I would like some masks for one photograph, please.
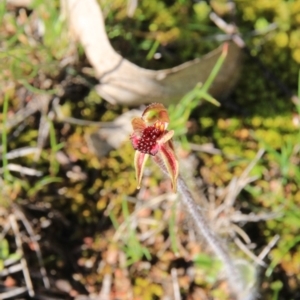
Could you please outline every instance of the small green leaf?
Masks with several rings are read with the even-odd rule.
[[[5,260],[9,255],[9,244],[7,240],[6,239],[2,239],[0,242],[0,258]]]

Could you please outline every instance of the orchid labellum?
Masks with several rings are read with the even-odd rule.
[[[133,146],[136,151],[134,160],[136,172],[137,184],[139,189],[141,181],[144,167],[149,155],[160,164],[163,162],[165,168],[171,178],[173,191],[176,192],[177,188],[178,166],[178,162],[175,153],[172,138],[174,134],[173,130],[168,131],[167,127],[169,123],[169,117],[166,109],[162,104],[154,103],[147,107],[143,113],[141,118],[136,117],[132,120],[133,132],[130,137]]]

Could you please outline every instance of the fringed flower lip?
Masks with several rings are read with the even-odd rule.
[[[132,120],[133,132],[130,137],[133,147],[136,151],[134,161],[136,173],[137,184],[137,188],[140,188],[141,181],[145,164],[149,156],[150,155],[159,164],[163,163],[172,181],[172,189],[175,194],[177,190],[178,162],[174,149],[172,138],[174,134],[173,130],[168,131],[167,129],[169,122],[169,117],[166,109],[161,103],[152,103],[144,111],[141,118],[137,117]]]

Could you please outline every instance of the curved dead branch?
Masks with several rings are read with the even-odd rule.
[[[99,83],[96,88],[100,96],[112,103],[131,105],[154,102],[160,102],[167,105],[180,99],[198,83],[206,80],[221,53],[221,47],[211,52],[199,59],[193,60],[172,68],[157,71],[142,68],[125,59],[112,48],[105,30],[104,18],[96,0],[62,0],[69,19],[70,30],[83,46],[89,61],[95,70]],[[216,98],[224,96],[231,91],[237,80],[239,75],[240,61],[242,54],[240,48],[233,43],[230,43],[227,57],[209,92]]]

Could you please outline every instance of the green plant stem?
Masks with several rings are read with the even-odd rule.
[[[6,93],[4,97],[3,110],[3,120],[2,139],[2,154],[3,170],[3,174],[4,180],[6,183],[9,179],[9,171],[7,167],[8,163],[7,156],[7,122],[8,104],[8,96]]]
[[[206,93],[210,87],[213,83],[214,80],[218,74],[226,58],[228,50],[228,43],[223,44],[223,48],[220,56],[213,68],[209,75],[209,76],[206,81],[203,85],[201,90]]]

